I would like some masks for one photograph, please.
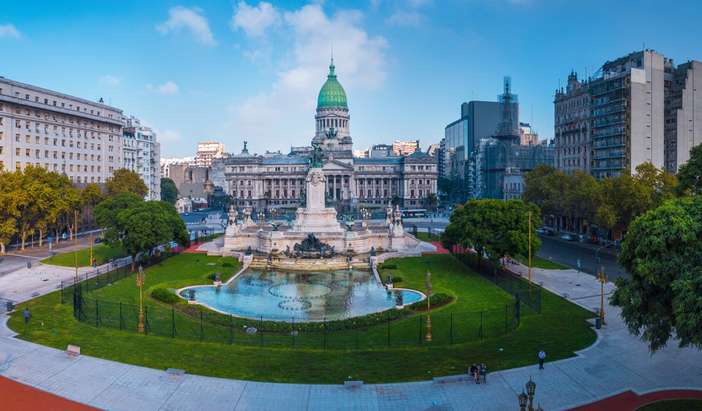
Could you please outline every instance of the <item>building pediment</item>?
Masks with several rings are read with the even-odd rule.
[[[331,171],[329,172],[336,171],[353,171],[353,165],[337,160],[331,160],[324,163],[323,171]]]

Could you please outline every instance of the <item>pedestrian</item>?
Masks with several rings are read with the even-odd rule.
[[[546,354],[544,350],[540,350],[538,354],[539,366],[539,370],[544,369],[544,361],[546,357]]]
[[[23,312],[23,316],[25,325],[29,322],[31,315],[29,310],[26,306]]]
[[[469,374],[471,378],[475,379],[475,375],[477,371],[477,365],[474,363],[470,366],[469,370]]]
[[[486,380],[487,368],[485,364],[483,363],[481,363],[480,368],[480,376],[484,383],[486,384]]]

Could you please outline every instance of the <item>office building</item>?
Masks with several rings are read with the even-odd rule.
[[[691,61],[678,66],[672,71],[669,86],[666,90],[665,113],[665,164],[667,172],[676,173],[681,165],[685,164],[689,160],[691,148],[702,143],[702,63],[698,61]]]
[[[410,155],[414,153],[419,150],[419,140],[411,140],[405,141],[399,140],[395,140],[392,145],[392,151],[393,155],[398,156],[405,156]]]
[[[571,72],[569,76],[565,91],[558,91],[555,96],[554,125],[554,140],[556,148],[555,166],[559,169],[570,174],[576,170],[580,170],[590,173],[590,168],[592,145],[590,122],[590,96],[587,83],[582,83],[575,72]]]

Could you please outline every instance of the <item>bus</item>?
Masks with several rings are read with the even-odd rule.
[[[427,213],[427,209],[403,209],[405,210],[401,210],[402,216],[404,218],[422,218],[426,217]]]

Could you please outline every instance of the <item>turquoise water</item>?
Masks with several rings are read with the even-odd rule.
[[[187,298],[189,289],[195,290],[195,300],[199,303],[215,310],[240,317],[269,320],[305,322],[333,320],[356,317],[393,308],[398,304],[410,304],[424,298],[421,293],[411,290],[394,290],[388,293],[369,272],[359,270],[328,272],[296,272],[248,270],[227,286],[223,286],[219,289],[212,286],[195,286],[181,291],[181,296]]]

